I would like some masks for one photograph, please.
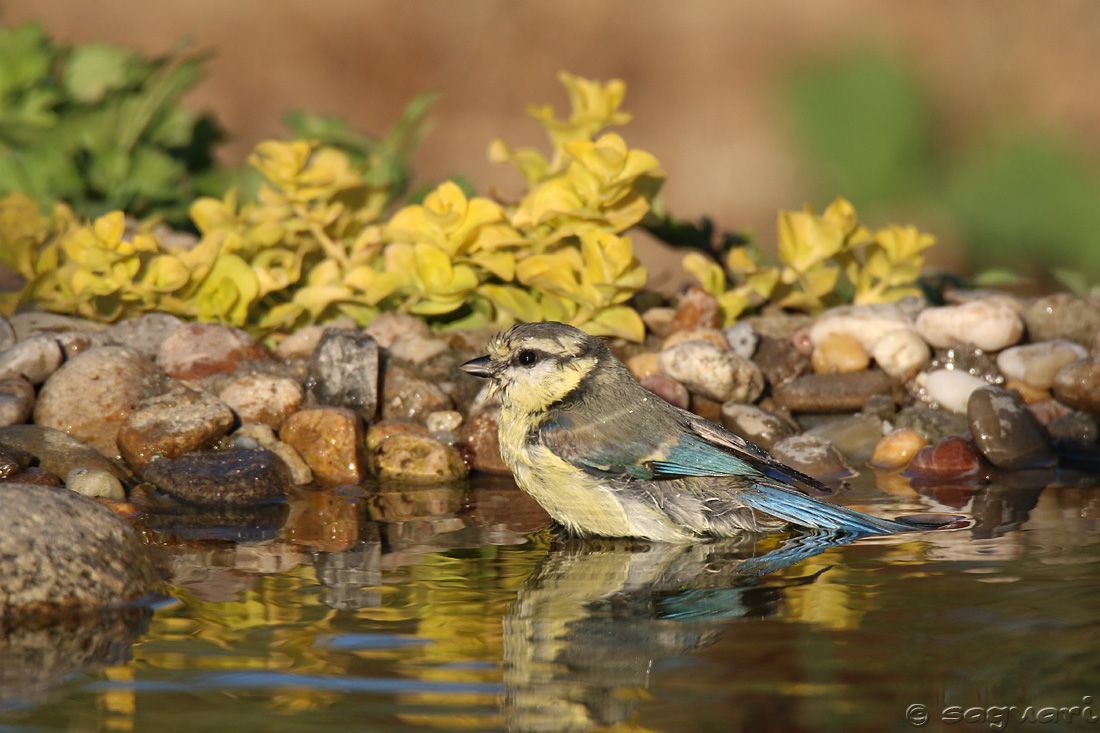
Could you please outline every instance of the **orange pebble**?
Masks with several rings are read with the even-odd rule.
[[[814,350],[811,359],[813,370],[817,373],[843,373],[863,371],[868,368],[870,361],[869,355],[858,339],[847,333],[834,333],[825,338]]]
[[[875,468],[898,469],[906,467],[918,451],[928,443],[923,436],[915,430],[903,428],[891,432],[881,438],[876,444],[869,464]]]

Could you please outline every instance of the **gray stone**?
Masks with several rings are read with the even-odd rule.
[[[147,465],[140,476],[173,498],[190,504],[227,505],[249,505],[276,502],[287,498],[291,481],[285,464],[275,453],[262,449],[235,449],[188,454],[174,458],[162,458]]]
[[[802,434],[781,439],[773,446],[771,453],[779,461],[801,472],[826,484],[836,484],[857,474],[848,464],[840,451],[829,441],[814,435]]]
[[[811,368],[811,357],[801,354],[790,340],[765,337],[761,337],[753,358],[765,376],[768,383],[773,389],[809,372]]]
[[[167,392],[143,400],[134,407],[118,431],[117,440],[119,451],[132,468],[139,471],[156,456],[173,457],[210,447],[229,432],[234,422],[234,414],[226,404],[207,392],[194,389],[179,383],[173,383]]]
[[[775,387],[772,393],[776,403],[794,412],[855,412],[861,410],[870,398],[876,395],[888,395],[900,404],[903,400],[902,388],[899,382],[881,371],[869,370],[861,372],[826,374],[807,374]]]
[[[859,414],[820,425],[808,430],[806,434],[813,435],[827,440],[843,453],[847,459],[856,464],[862,464],[869,460],[877,443],[884,436],[884,424],[881,418],[865,414]]]
[[[117,465],[87,443],[56,429],[37,425],[16,425],[0,428],[0,445],[24,451],[34,456],[40,467],[57,476],[66,476],[74,467],[93,466],[109,471],[124,482],[128,480],[126,473]]]
[[[78,332],[95,333],[104,331],[107,327],[103,324],[79,318],[51,313],[43,311],[24,311],[10,317],[9,322],[15,333],[16,341],[21,342],[40,335],[54,335],[67,332]]]
[[[1056,374],[1052,390],[1055,398],[1072,408],[1086,412],[1092,415],[1100,415],[1100,357],[1090,357],[1072,363],[1064,367]]]
[[[143,544],[125,522],[99,503],[68,490],[17,483],[7,483],[0,487],[0,617],[24,613],[41,614],[78,608],[99,608],[117,606],[148,596],[160,588],[162,581]]]
[[[1085,300],[1066,293],[1058,293],[1038,299],[1022,313],[1028,331],[1029,341],[1036,342],[1065,339],[1089,348],[1100,331],[1100,310]]]
[[[79,494],[92,498],[103,498],[118,501],[122,501],[126,499],[124,487],[117,477],[110,472],[100,468],[90,467],[78,467],[71,470],[67,475],[64,482],[66,488]]]
[[[428,414],[440,410],[454,409],[453,400],[437,383],[423,377],[411,369],[395,363],[387,365],[383,378],[382,386],[381,415],[383,419],[401,418],[425,419]]]
[[[42,383],[59,368],[63,360],[63,350],[53,336],[38,336],[19,343],[0,353],[0,380],[11,379],[22,376],[35,385]]]
[[[33,385],[26,378],[19,377],[0,381],[0,427],[24,423],[29,419],[33,412],[36,397]]]
[[[218,397],[238,415],[242,423],[258,423],[268,425],[274,430],[278,430],[289,416],[299,409],[305,397],[304,389],[298,382],[290,378],[267,374],[255,373],[230,376],[218,392]]]
[[[309,366],[311,390],[319,403],[329,406],[350,408],[355,411],[369,423],[374,419],[378,405],[379,356],[378,343],[371,337],[354,330],[330,330],[325,333],[310,359]]]
[[[912,405],[901,410],[894,421],[895,429],[909,428],[916,431],[930,444],[936,443],[943,438],[967,434],[969,426],[966,416],[954,414],[920,405]]]
[[[122,321],[109,327],[102,335],[111,343],[130,347],[150,360],[155,360],[165,340],[175,331],[185,323],[174,315],[154,312]]]
[[[430,330],[425,321],[421,318],[405,313],[394,311],[388,311],[380,314],[363,329],[362,333],[371,338],[381,347],[387,349],[399,338],[408,334],[416,334],[426,337],[430,335]]]
[[[658,367],[661,372],[684,385],[691,392],[719,402],[733,401],[748,403],[756,401],[764,390],[764,375],[754,363],[707,341],[694,340],[677,344],[660,352],[658,359]]]
[[[739,436],[764,449],[770,450],[777,441],[795,434],[795,427],[787,420],[760,407],[733,402],[726,402],[721,407],[720,420],[723,426]]]
[[[1078,411],[1055,418],[1048,427],[1048,431],[1052,438],[1064,440],[1080,444],[1095,444],[1100,438],[1100,429],[1095,418],[1085,413]]]
[[[975,444],[984,457],[997,467],[1010,470],[1051,466],[1057,461],[1043,428],[1018,394],[999,387],[990,386],[981,388],[973,392],[968,403],[967,414],[971,433]]]

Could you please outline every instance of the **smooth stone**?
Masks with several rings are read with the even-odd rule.
[[[809,336],[815,347],[819,346],[829,337],[835,334],[843,334],[856,338],[867,352],[871,352],[879,338],[890,332],[900,329],[913,329],[913,323],[900,309],[891,304],[866,304],[834,307],[820,314],[810,329]]]
[[[500,454],[498,428],[500,416],[500,406],[497,404],[484,407],[470,417],[460,430],[460,439],[468,448],[470,455],[470,463],[472,470],[483,473],[498,475],[511,475],[511,470],[504,462]]]
[[[778,440],[795,435],[795,428],[787,419],[754,405],[749,405],[733,402],[726,402],[721,406],[720,419],[721,424],[733,433],[766,450],[770,450]]]
[[[988,473],[981,460],[979,453],[970,440],[962,437],[946,437],[919,450],[904,473],[911,481],[914,486],[949,485],[961,484],[970,485],[981,485],[988,482]]]
[[[12,315],[8,320],[16,336],[16,342],[22,342],[41,335],[55,336],[60,333],[71,332],[95,333],[105,331],[107,326],[101,323],[86,320],[81,318],[68,316],[42,311],[24,311]]]
[[[323,336],[309,363],[311,391],[321,405],[350,408],[368,422],[373,420],[378,409],[379,345],[373,338],[357,331],[349,330],[329,330]]]
[[[1074,409],[1066,405],[1051,397],[1031,403],[1028,406],[1040,423],[1049,429],[1052,423],[1058,418],[1075,413]]]
[[[372,338],[382,349],[389,349],[400,337],[410,334],[415,334],[425,337],[430,336],[430,329],[424,319],[408,314],[395,311],[386,311],[379,315],[362,330],[363,334]]]
[[[802,434],[784,438],[775,443],[771,451],[772,455],[781,462],[823,483],[836,483],[856,475],[855,471],[849,466],[841,452],[830,441],[815,435]]]
[[[723,332],[716,328],[691,328],[672,332],[661,344],[661,351],[669,349],[679,344],[697,340],[709,342],[721,350],[729,350],[729,345]]]
[[[881,438],[874,447],[869,463],[876,468],[895,470],[903,468],[909,464],[919,450],[928,444],[925,438],[918,431],[908,428],[901,428],[892,431]]]
[[[864,371],[870,364],[870,356],[856,337],[846,333],[838,332],[829,335],[818,344],[814,350],[811,359],[811,365],[815,373],[843,373]]]
[[[122,469],[86,442],[71,436],[59,430],[39,425],[16,425],[0,428],[0,445],[30,453],[38,462],[40,467],[57,476],[66,476],[74,467],[89,466],[100,468],[109,471],[124,482],[129,479]]]
[[[793,332],[803,328],[807,329],[816,321],[812,317],[804,314],[786,313],[779,309],[765,309],[765,313],[757,316],[751,316],[741,319],[745,322],[751,324],[756,333],[763,337],[786,340],[790,338]]]
[[[412,436],[425,437],[429,435],[428,427],[423,423],[408,419],[384,419],[370,426],[366,433],[366,447],[369,454],[375,454],[383,442],[393,437],[400,436]]]
[[[174,457],[211,447],[230,431],[234,423],[234,414],[226,404],[215,396],[176,382],[164,393],[145,399],[138,403],[125,419],[117,434],[117,443],[120,452],[129,465],[138,471],[156,457]]]
[[[1100,357],[1090,357],[1066,365],[1056,374],[1052,390],[1054,397],[1066,405],[1093,415],[1100,415]]]
[[[142,479],[155,485],[162,492],[177,500],[191,504],[224,505],[250,505],[270,503],[284,500],[288,496],[290,484],[289,474],[283,461],[272,452],[264,449],[234,449],[193,453],[171,458],[161,458],[148,464],[141,473]]]
[[[884,421],[871,415],[858,414],[852,416],[820,425],[808,430],[805,434],[820,437],[830,442],[850,461],[857,464],[865,463],[871,456],[875,446],[884,434]]]
[[[279,434],[280,439],[296,450],[308,465],[319,483],[331,485],[358,484],[367,477],[361,447],[363,443],[363,422],[357,413],[347,408],[335,407],[317,407],[299,411],[286,420]]]
[[[968,423],[964,415],[952,413],[917,404],[906,407],[899,412],[894,421],[895,428],[909,428],[915,430],[929,443],[934,443],[946,437],[963,435],[969,431]]]
[[[1024,311],[1023,316],[1031,342],[1038,342],[1064,339],[1089,348],[1100,334],[1100,310],[1085,300],[1067,293],[1058,293],[1037,299]]]
[[[441,339],[416,333],[407,333],[396,339],[387,350],[392,357],[417,365],[426,363],[442,354],[448,350],[448,344]]]
[[[669,334],[674,334],[678,331],[699,328],[706,328],[713,329],[718,327],[719,308],[717,299],[698,285],[693,284],[682,294],[677,303],[669,330]]]
[[[864,372],[840,374],[807,374],[773,388],[773,396],[777,404],[794,412],[828,413],[835,412],[855,412],[861,410],[868,400],[874,395],[887,395],[900,404],[903,399],[900,383],[881,371],[869,370]]]
[[[810,326],[804,326],[792,331],[787,340],[801,354],[805,356],[812,357],[815,346],[810,334]]]
[[[745,320],[723,329],[722,332],[731,351],[744,359],[751,359],[754,355],[759,342],[759,337],[751,324]]]
[[[1015,344],[1022,338],[1024,326],[1020,317],[1012,307],[999,298],[989,298],[959,305],[928,308],[921,312],[916,321],[916,330],[921,337],[934,347],[945,347],[964,344],[971,344],[986,351],[998,351]]]
[[[659,372],[658,365],[659,352],[651,352],[647,351],[633,355],[625,361],[626,366],[631,372],[635,379],[640,382],[646,378]]]
[[[874,360],[883,371],[896,378],[903,379],[920,370],[930,360],[932,353],[927,343],[913,329],[905,328],[886,333],[876,341],[871,354]]]
[[[1007,379],[1002,386],[1006,389],[1017,392],[1026,404],[1031,404],[1051,397],[1049,390],[1036,388],[1023,381],[1012,379]]]
[[[692,400],[688,389],[678,381],[664,374],[654,374],[640,381],[640,385],[670,404],[685,410],[690,408]]]
[[[16,337],[15,332],[11,325],[6,318],[0,316],[0,351],[5,351],[16,343]]]
[[[19,377],[0,381],[0,427],[25,423],[33,413],[36,395],[33,385],[26,378]]]
[[[1047,428],[1051,438],[1059,439],[1081,444],[1096,444],[1100,438],[1100,429],[1095,418],[1083,412],[1075,411],[1054,419]]]
[[[764,390],[764,376],[755,364],[705,341],[695,341],[684,342],[661,352],[659,358],[659,368],[661,372],[681,383],[691,391],[719,402],[734,401],[750,403],[758,399]]]
[[[928,401],[945,409],[958,414],[965,414],[967,410],[967,404],[973,392],[978,389],[989,385],[986,381],[980,378],[959,370],[939,369],[926,374],[918,375],[917,380],[923,387]]]
[[[429,433],[457,431],[463,422],[463,417],[462,413],[455,410],[440,410],[428,414],[425,420],[425,425]]]
[[[270,451],[278,456],[286,466],[293,484],[302,486],[313,482],[313,473],[309,466],[295,449],[278,438],[272,428],[266,424],[249,423],[243,425],[230,436],[222,443],[225,447],[252,448],[262,448]]]
[[[35,457],[30,453],[21,449],[0,444],[0,481],[4,481],[9,480],[11,476],[18,473],[29,466]]]
[[[1011,470],[1052,466],[1056,461],[1056,457],[1049,443],[1045,432],[1037,419],[1018,395],[1002,388],[993,386],[985,386],[973,392],[967,405],[967,414],[974,443],[985,458],[999,468]]]
[[[102,333],[72,332],[62,332],[49,337],[56,341],[62,352],[64,361],[69,361],[91,349],[111,345]]]
[[[267,425],[277,431],[287,418],[299,409],[305,397],[305,392],[301,384],[290,378],[260,373],[231,375],[218,392],[218,398],[228,406],[239,418],[242,423],[258,423]]]
[[[96,467],[78,467],[71,470],[65,478],[64,484],[67,489],[90,498],[100,498],[118,501],[125,501],[126,495],[122,483],[110,472]]]
[[[87,442],[109,458],[117,461],[121,456],[116,440],[120,428],[134,407],[148,395],[159,390],[165,376],[156,366],[129,347],[107,346],[89,351],[63,365],[42,387],[35,408],[34,418],[38,425],[56,428]]]
[[[811,356],[799,351],[790,340],[761,336],[753,360],[762,371],[767,382],[773,389],[811,371]]]
[[[660,339],[667,338],[671,331],[672,324],[675,313],[675,309],[670,307],[658,306],[647,309],[642,315],[642,319],[648,332]]]
[[[1006,349],[998,355],[996,362],[998,368],[1007,379],[1021,381],[1038,390],[1051,390],[1057,372],[1065,366],[1088,356],[1088,352],[1083,346],[1067,340],[1054,340],[1017,346]]]
[[[169,376],[179,379],[196,380],[218,374],[232,374],[245,360],[272,360],[273,354],[243,330],[223,324],[209,323],[192,323],[179,327],[164,340],[157,355],[156,362]]]
[[[122,321],[109,327],[102,335],[110,343],[129,347],[151,360],[155,361],[165,340],[185,323],[177,317],[166,313],[153,312]]]
[[[423,419],[433,411],[454,409],[453,399],[435,382],[420,376],[410,368],[397,364],[389,364],[382,377],[381,416],[386,419],[399,418]]]
[[[28,467],[12,475],[9,480],[13,482],[27,483],[44,486],[59,487],[63,486],[62,479],[55,474],[47,470],[40,467]]]
[[[997,367],[993,358],[983,350],[972,345],[963,345],[944,349],[937,349],[927,367],[927,371],[933,371],[939,369],[945,369],[965,372],[977,377],[981,378],[990,384],[1001,384],[1005,381],[1004,376]]]
[[[49,336],[39,336],[20,342],[0,353],[0,380],[5,380],[23,377],[35,385],[41,384],[61,366],[64,354],[56,338]]]
[[[20,483],[0,484],[0,597],[0,617],[9,619],[16,614],[34,614],[40,623],[44,614],[71,610],[117,607],[149,596],[161,588],[162,580],[145,547],[127,523],[98,502],[68,490]]]
[[[389,481],[418,482],[459,480],[465,478],[468,472],[460,454],[454,447],[441,443],[428,436],[400,435],[391,437],[380,444],[374,458],[380,479]]]
[[[892,421],[898,412],[898,407],[894,400],[886,395],[874,395],[865,402],[860,412],[866,415],[871,415],[885,421]]]

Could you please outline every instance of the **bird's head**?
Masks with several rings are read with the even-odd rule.
[[[491,379],[493,389],[505,406],[526,413],[541,412],[570,395],[584,380],[616,360],[602,341],[571,326],[555,322],[519,324],[495,336],[488,347],[489,354],[463,364],[461,369],[474,375]]]

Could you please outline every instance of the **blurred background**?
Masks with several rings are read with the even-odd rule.
[[[663,192],[668,211],[683,220],[709,216],[720,230],[747,231],[765,251],[774,248],[776,211],[811,204],[820,210],[839,194],[853,201],[868,226],[910,222],[940,238],[928,263],[962,275],[1004,268],[1042,280],[1052,268],[1068,268],[1080,287],[1100,282],[1100,4],[1090,0],[1052,2],[955,0],[896,3],[867,0],[672,3],[653,0],[422,2],[338,0],[310,4],[267,0],[160,0],[154,3],[66,0],[5,0],[0,21],[5,27],[36,20],[57,43],[104,41],[151,55],[165,53],[185,37],[216,54],[186,104],[213,113],[228,135],[217,151],[221,162],[238,166],[259,140],[288,135],[283,119],[293,108],[345,117],[357,131],[378,136],[393,125],[410,99],[430,89],[443,94],[429,113],[431,128],[412,158],[413,175],[423,183],[461,174],[479,191],[519,192],[523,184],[512,168],[487,162],[486,149],[493,137],[546,149],[543,130],[525,114],[527,104],[552,104],[561,116],[569,105],[556,75],[560,69],[593,79],[625,79],[632,123],[618,130],[630,145],[655,154],[668,176]],[[656,287],[673,288],[681,277],[678,259],[650,242],[639,245]]]

